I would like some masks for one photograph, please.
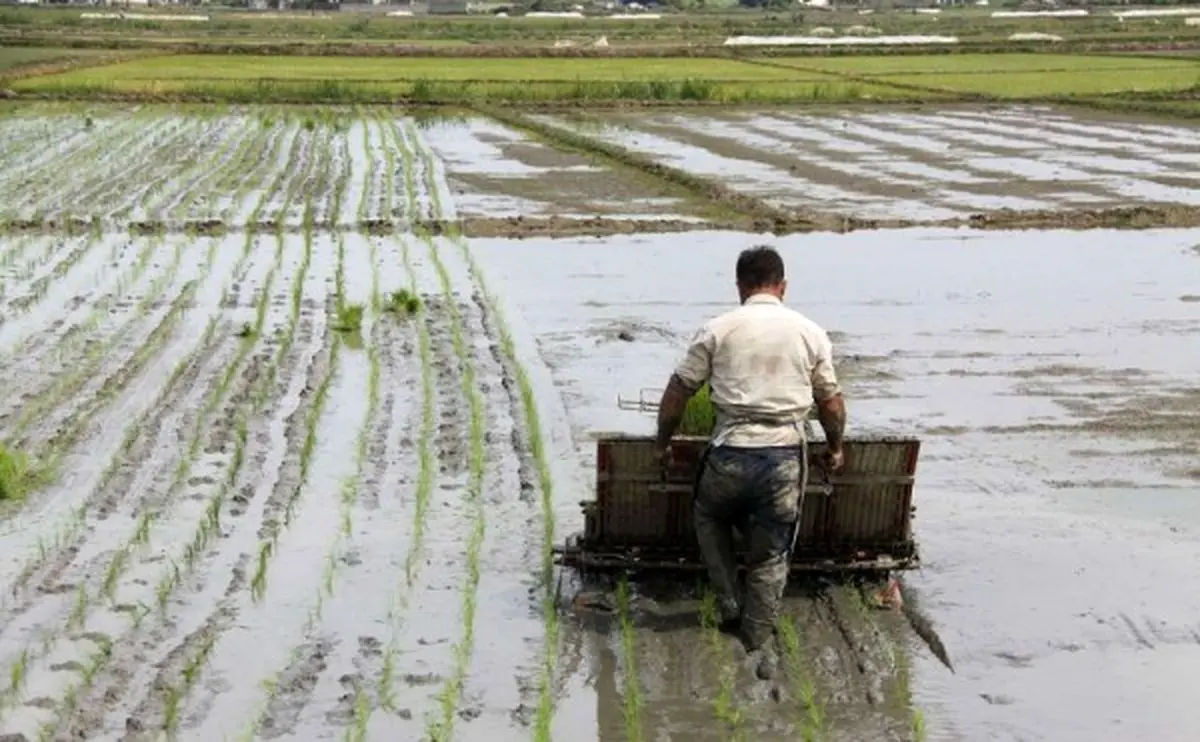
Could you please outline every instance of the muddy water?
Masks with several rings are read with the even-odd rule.
[[[1044,209],[1079,204],[1110,206],[1132,203],[1197,204],[1194,159],[1200,152],[1194,126],[1147,126],[1111,118],[1100,120],[1043,108],[1013,107],[995,111],[883,112],[852,111],[809,114],[782,109],[764,113],[725,113],[717,115],[635,113],[594,115],[587,124],[562,117],[543,117],[547,121],[611,142],[699,175],[722,178],[728,185],[778,205],[878,218],[943,219],[969,212],[1002,209]]]
[[[642,738],[792,740],[820,727],[829,739],[910,739],[914,704],[936,738],[1103,738],[1117,722],[1137,738],[1192,733],[1171,679],[1195,669],[1196,604],[1184,590],[1198,526],[1194,358],[1198,234],[1176,231],[1074,234],[918,232],[810,236],[783,240],[805,308],[835,332],[856,431],[923,435],[918,527],[927,565],[907,583],[947,643],[958,673],[950,676],[896,614],[866,610],[855,590],[807,583],[787,605],[798,639],[791,672],[776,689],[754,682],[736,645],[698,627],[700,603],[685,585],[635,589],[625,637],[597,591],[591,611],[564,611],[552,644],[541,598],[543,534],[560,540],[579,527],[578,501],[592,495],[592,432],[651,429],[647,415],[616,410],[615,396],[659,385],[699,320],[730,305],[729,265],[748,234],[700,233],[505,242],[416,237],[410,222],[505,214],[695,219],[695,204],[662,183],[562,152],[482,119],[428,124],[377,112],[341,127],[272,113],[145,119],[115,108],[82,135],[79,122],[53,130],[52,144],[4,152],[17,178],[0,184],[25,214],[100,220],[67,233],[60,222],[0,239],[5,324],[0,327],[0,379],[18,392],[0,404],[0,430],[59,460],[62,476],[6,515],[0,574],[0,675],[0,737],[206,740],[251,732],[256,738],[337,739],[364,730],[370,739],[529,739],[548,701],[554,739],[621,739],[639,718]],[[990,118],[961,111],[859,114],[827,121],[784,111],[755,117],[659,117],[640,124],[690,157],[710,152],[713,176],[820,210],[856,200],[871,208],[951,209],[1106,198],[1156,182],[1160,194],[1186,188],[1197,151],[1186,129],[1039,111],[1054,142],[1035,153],[1013,145],[1025,111]],[[543,493],[520,386],[521,370],[532,386],[553,490]],[[104,184],[140,171],[124,145],[151,123],[153,163],[143,182],[115,191]],[[414,317],[375,301],[403,288],[418,293],[424,308]],[[1016,178],[1041,167],[1073,167],[1073,182]],[[365,307],[360,331],[339,330],[341,302]],[[1065,691],[1104,671],[1123,673],[1102,691]],[[22,143],[42,119],[0,121]],[[562,574],[562,603],[582,587]],[[787,158],[804,156],[803,172],[780,169]],[[1001,178],[970,158],[1013,171]]]
[[[905,580],[948,646],[957,673],[951,674],[909,633],[892,626],[875,635],[869,657],[906,657],[907,692],[880,658],[881,698],[836,687],[838,641],[814,639],[810,649],[830,719],[859,719],[859,728],[834,723],[834,738],[904,738],[910,728],[886,710],[909,692],[932,739],[1192,739],[1200,730],[1186,705],[1188,678],[1200,669],[1200,598],[1185,588],[1200,550],[1199,422],[1194,383],[1200,356],[1181,352],[1200,331],[1195,305],[1182,300],[1200,275],[1199,232],[991,234],[914,230],[894,233],[794,237],[777,241],[792,269],[792,303],[836,333],[854,433],[918,433],[924,441],[918,475],[916,530],[926,565]],[[651,432],[651,416],[617,410],[615,397],[662,385],[696,323],[732,305],[731,266],[738,250],[758,240],[740,233],[593,240],[476,241],[474,247],[520,311],[564,400],[578,458],[577,481],[587,482],[594,430]],[[648,618],[636,634],[645,708],[646,738],[686,732],[693,739],[719,739],[708,704],[714,690],[690,649],[704,640],[688,621],[669,629]],[[560,730],[598,729],[602,739],[623,736],[619,639],[611,626],[598,636],[581,621],[567,629]],[[796,712],[786,701],[754,715],[751,738],[776,738]],[[562,532],[581,527],[574,501],[588,495],[582,488],[559,494]],[[796,598],[791,611],[825,610]],[[547,282],[544,267],[552,261],[559,278]],[[754,683],[739,688],[749,705]],[[851,626],[878,626],[881,617]]]

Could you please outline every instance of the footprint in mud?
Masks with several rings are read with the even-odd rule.
[[[358,640],[360,652],[365,656],[382,656],[383,652],[382,647],[382,643],[379,639],[369,636],[360,636]]]
[[[1021,655],[1005,652],[997,652],[994,656],[1004,661],[1009,665],[1016,668],[1025,668],[1031,666],[1034,658],[1032,655]]]
[[[438,673],[428,672],[430,673],[417,674],[409,673],[401,676],[401,680],[406,684],[410,686],[427,686],[442,682],[442,678]]]
[[[50,670],[53,672],[61,672],[65,671],[80,672],[84,671],[84,666],[79,662],[74,660],[59,663],[55,663],[50,666]]]

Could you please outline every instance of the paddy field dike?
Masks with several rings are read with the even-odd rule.
[[[1188,679],[1200,670],[1200,595],[1186,588],[1200,554],[1200,354],[1187,352],[1200,339],[1200,129],[1193,117],[1200,64],[1188,56],[967,53],[690,59],[667,57],[580,59],[209,55],[90,49],[64,54],[24,46],[0,119],[0,740],[199,740],[1189,740],[1198,733]],[[780,628],[786,671],[776,683],[755,682],[742,649],[716,630],[706,588],[659,591],[620,581],[599,591],[552,565],[550,547],[583,526],[578,503],[592,496],[596,431],[652,432],[650,416],[618,409],[615,398],[660,386],[697,324],[735,301],[731,268],[739,250],[766,241],[782,250],[790,275],[789,301],[832,332],[854,433],[920,435],[915,524],[924,565],[901,580],[924,630],[850,585],[796,583]]]

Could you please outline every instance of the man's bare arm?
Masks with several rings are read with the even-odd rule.
[[[660,401],[657,419],[657,429],[656,444],[661,449],[668,446],[681,421],[688,402],[698,388],[687,383],[676,374],[672,374]]]
[[[844,432],[846,420],[846,413],[844,399],[841,393],[837,393],[817,402],[818,420],[824,431],[830,450],[837,451],[842,450]]]

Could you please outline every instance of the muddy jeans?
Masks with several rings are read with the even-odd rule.
[[[807,477],[807,467],[803,465],[799,448],[736,448],[720,446],[710,451],[697,485],[695,508],[695,525],[701,552],[717,594],[722,620],[738,616],[737,571],[732,542],[732,527],[736,525],[748,541],[746,592],[741,618],[746,639],[752,650],[771,638],[787,578],[794,527],[802,507],[803,477]]]

